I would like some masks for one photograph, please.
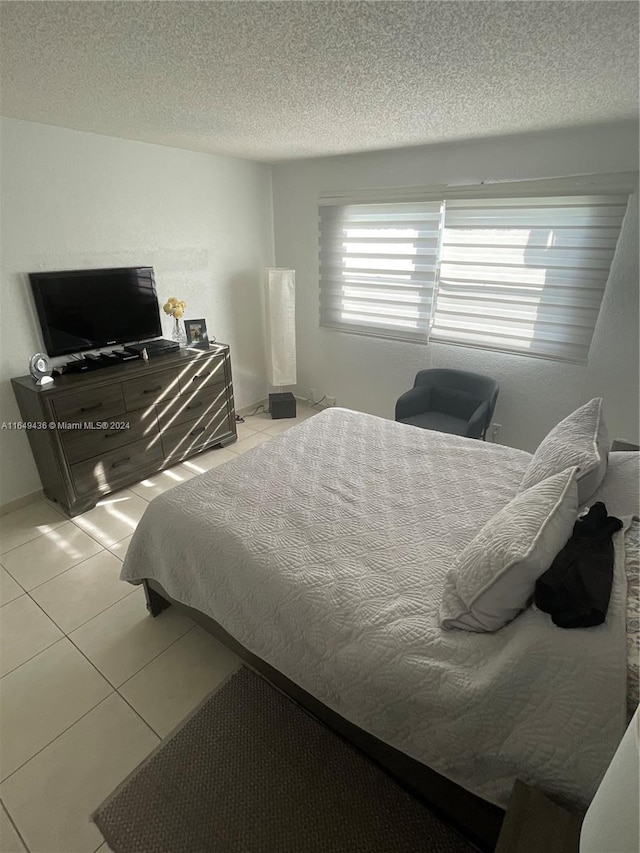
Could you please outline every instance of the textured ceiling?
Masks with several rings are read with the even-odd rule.
[[[1,2],[0,72],[2,114],[11,117],[202,151],[270,161],[412,145],[625,119],[638,115],[638,6],[636,2],[461,2],[145,2],[36,2]]]

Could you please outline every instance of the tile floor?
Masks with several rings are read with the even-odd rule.
[[[107,848],[89,816],[102,801],[206,695],[240,665],[238,659],[187,618],[170,608],[154,620],[146,612],[143,591],[118,580],[122,559],[148,501],[174,485],[228,461],[315,414],[317,409],[298,403],[298,418],[276,421],[261,413],[238,425],[239,440],[229,448],[209,451],[104,499],[96,508],[71,520],[43,499],[0,518],[0,853],[80,853],[107,852]]]

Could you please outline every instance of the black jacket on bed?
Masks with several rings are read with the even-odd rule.
[[[537,607],[551,615],[553,623],[562,628],[588,627],[598,625],[605,621],[612,587],[614,560],[613,534],[622,528],[622,522],[617,518],[607,515],[606,505],[598,501],[590,509],[587,515],[577,520],[571,537],[556,557],[551,566],[536,582],[534,600]]]

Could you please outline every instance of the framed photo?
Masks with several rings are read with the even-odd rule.
[[[206,323],[204,319],[195,319],[193,320],[185,320],[184,322],[187,339],[187,346],[192,347],[204,348],[205,349],[209,347],[209,340],[207,332]]]

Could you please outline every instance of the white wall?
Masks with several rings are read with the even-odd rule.
[[[406,149],[300,161],[274,166],[273,177],[276,264],[297,269],[298,392],[305,395],[312,386],[317,393],[336,397],[338,404],[392,418],[396,397],[412,385],[416,371],[427,366],[446,366],[486,373],[501,381],[501,391],[494,419],[503,425],[500,442],[533,451],[550,427],[583,401],[598,394],[604,397],[606,418],[612,435],[638,440],[638,195],[632,199],[608,285],[588,367],[441,344],[420,345],[381,340],[318,328],[318,197],[321,192],[380,187],[425,186],[454,182],[468,185],[484,180],[521,180],[638,169],[638,128],[633,122],[612,125]]]
[[[187,317],[205,316],[212,334],[231,345],[237,406],[262,398],[267,391],[263,351],[261,269],[274,263],[270,168],[264,165],[7,119],[0,120],[0,240],[0,422],[19,418],[9,378],[26,373],[29,356],[43,347],[25,273],[36,270],[146,264],[155,266],[159,296],[177,295],[188,300]],[[298,390],[305,395],[310,387],[337,398],[339,404],[391,417],[395,400],[421,367],[445,365],[487,373],[502,382],[495,420],[503,423],[502,442],[533,450],[548,428],[583,400],[601,393],[612,435],[638,439],[638,198],[631,201],[587,367],[435,344],[428,347],[344,334],[318,328],[317,199],[320,192],[331,190],[473,182],[490,179],[521,179],[638,169],[637,126],[627,123],[602,127],[294,162],[273,167],[276,264],[297,270]],[[24,434],[0,430],[0,505],[40,489],[39,479]]]
[[[231,346],[235,395],[238,408],[261,398],[266,394],[260,270],[274,263],[270,166],[8,119],[1,121],[0,224],[2,247],[0,294],[0,422],[19,419],[9,378],[27,373],[29,356],[43,347],[25,276],[29,271],[117,266],[153,265],[161,302],[173,294],[188,301],[186,317],[205,317],[210,332]],[[0,436],[0,505],[42,488],[24,433],[1,431]],[[171,324],[164,314],[167,337]]]
[[[606,404],[606,420],[612,437],[625,437],[638,443],[640,410],[638,396],[640,355],[639,351],[640,323],[638,249],[639,219],[637,191],[630,202],[612,268],[608,287],[593,338],[583,394],[585,399],[595,396],[603,396]]]

